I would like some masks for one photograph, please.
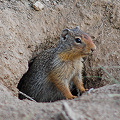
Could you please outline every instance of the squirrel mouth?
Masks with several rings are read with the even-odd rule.
[[[88,52],[82,54],[86,55],[90,55],[94,52],[92,51]]]
[[[90,55],[92,53],[84,53],[81,55]]]
[[[90,53],[86,53],[83,55],[87,56],[91,54]]]

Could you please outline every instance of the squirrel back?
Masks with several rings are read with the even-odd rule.
[[[79,27],[77,26],[76,28],[72,29],[64,29],[61,34],[59,42],[56,48],[54,48],[46,50],[39,54],[33,62],[28,71],[23,76],[20,81],[18,85],[18,89],[24,93],[31,97],[35,100],[39,102],[47,102],[59,100],[64,99],[72,99],[77,97],[71,94],[71,91],[73,84],[82,92],[84,92],[85,88],[83,87],[82,76],[82,58],[92,52],[96,47],[89,36],[85,33],[81,31]],[[20,94],[19,95],[19,99],[23,99],[26,97]]]

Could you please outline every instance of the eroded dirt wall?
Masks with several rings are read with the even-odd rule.
[[[31,6],[34,0],[30,0],[26,1],[22,0],[1,0],[0,3],[0,65],[0,81],[11,90],[17,93],[16,87],[19,81],[22,76],[28,69],[28,62],[34,57],[43,49],[45,49],[55,45],[59,38],[61,31],[65,28],[72,28],[78,25],[80,26],[80,28],[91,36],[97,47],[96,51],[86,59],[85,64],[85,68],[84,75],[88,77],[85,78],[86,82],[86,87],[98,87],[106,84],[106,79],[111,81],[111,76],[115,78],[112,78],[119,81],[120,75],[120,8],[120,4],[119,0],[89,0],[83,1],[75,0],[77,1],[69,0],[64,1],[60,0],[55,2],[51,1],[41,0],[44,5],[44,9],[40,11],[35,11]],[[102,67],[106,68],[107,72],[104,71]]]

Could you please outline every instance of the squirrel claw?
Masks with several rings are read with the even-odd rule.
[[[80,91],[82,92],[80,93],[83,93],[87,91],[89,91],[89,89],[82,88]]]
[[[66,98],[67,100],[72,99],[74,99],[78,97],[76,96],[72,96],[68,98]]]
[[[77,98],[77,96],[72,96],[72,99]]]

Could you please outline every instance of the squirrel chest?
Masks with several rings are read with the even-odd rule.
[[[83,65],[82,60],[82,58],[78,58],[80,59],[76,59],[71,61],[61,61],[57,62],[57,64],[54,62],[52,63],[54,63],[53,66],[55,65],[55,67],[53,67],[53,68],[48,76],[49,76],[49,80],[52,81],[56,81],[56,83],[58,79],[59,79],[64,82],[66,81],[68,85],[69,83],[72,79],[73,78],[75,78],[73,77],[79,74],[81,74]],[[57,61],[59,60],[54,59],[56,60],[53,61]]]

